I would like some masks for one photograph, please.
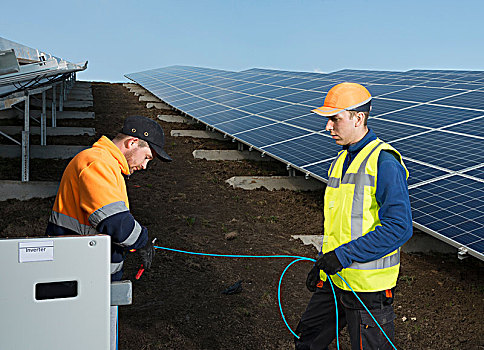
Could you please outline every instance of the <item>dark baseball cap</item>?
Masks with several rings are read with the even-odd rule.
[[[138,138],[147,142],[152,150],[156,151],[156,156],[163,161],[170,161],[173,159],[163,150],[164,142],[165,142],[163,129],[156,121],[142,116],[130,116],[125,119],[121,133]]]

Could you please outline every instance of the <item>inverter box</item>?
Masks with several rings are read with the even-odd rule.
[[[110,237],[103,235],[80,236],[10,239],[0,239],[0,350],[53,350],[78,349],[103,350],[110,349]]]

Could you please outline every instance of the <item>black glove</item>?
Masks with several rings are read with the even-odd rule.
[[[153,242],[148,240],[148,241],[144,247],[137,250],[141,258],[143,266],[146,269],[150,269],[153,258],[155,254],[155,250]]]
[[[310,271],[308,274],[306,281],[306,286],[309,291],[313,293],[317,290],[317,285],[320,280],[320,268],[315,265]]]
[[[315,267],[317,267],[322,270],[328,275],[333,275],[337,273],[343,269],[343,267],[334,251],[330,251],[330,252],[324,254],[319,257],[315,264]]]

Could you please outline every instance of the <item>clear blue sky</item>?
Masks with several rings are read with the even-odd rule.
[[[257,0],[218,0],[127,1],[123,0],[43,1],[26,0],[21,2],[8,1],[1,5],[0,36],[53,54],[73,62],[89,60],[88,71],[78,74],[79,79],[116,82],[125,80],[123,74],[176,64],[200,66],[231,70],[239,70],[256,67],[303,71],[328,72],[346,68],[388,70],[429,69],[445,69],[484,70],[484,1],[480,0],[405,0],[358,0]]]

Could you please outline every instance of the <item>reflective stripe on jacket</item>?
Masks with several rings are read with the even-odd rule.
[[[379,206],[375,198],[378,167],[378,159],[381,151],[385,150],[392,151],[398,156],[400,162],[405,169],[408,179],[408,172],[403,163],[401,156],[394,148],[380,140],[377,139],[368,143],[358,154],[349,166],[344,176],[342,178],[343,167],[347,153],[346,149],[340,152],[328,171],[329,178],[324,199],[324,231],[322,251],[324,253],[331,251],[344,244],[363,236],[367,233],[374,230],[376,226],[381,225],[378,215]],[[363,263],[353,262],[349,267],[342,270],[340,274],[352,287],[356,291],[364,292],[379,291],[392,288],[396,285],[400,261],[400,253],[398,249],[383,257],[373,261]],[[341,289],[349,290],[345,283],[336,275],[332,277],[334,283]],[[326,275],[321,270],[321,278],[326,281]]]
[[[71,160],[64,172],[49,221],[47,235],[68,235],[73,233],[83,235],[101,233],[110,235],[112,244],[111,273],[116,274],[122,270],[123,260],[123,250],[142,247],[147,242],[147,230],[140,225],[133,217],[129,211],[129,205],[124,175],[129,175],[129,167],[125,157],[117,146],[103,135],[92,147],[79,153]]]

